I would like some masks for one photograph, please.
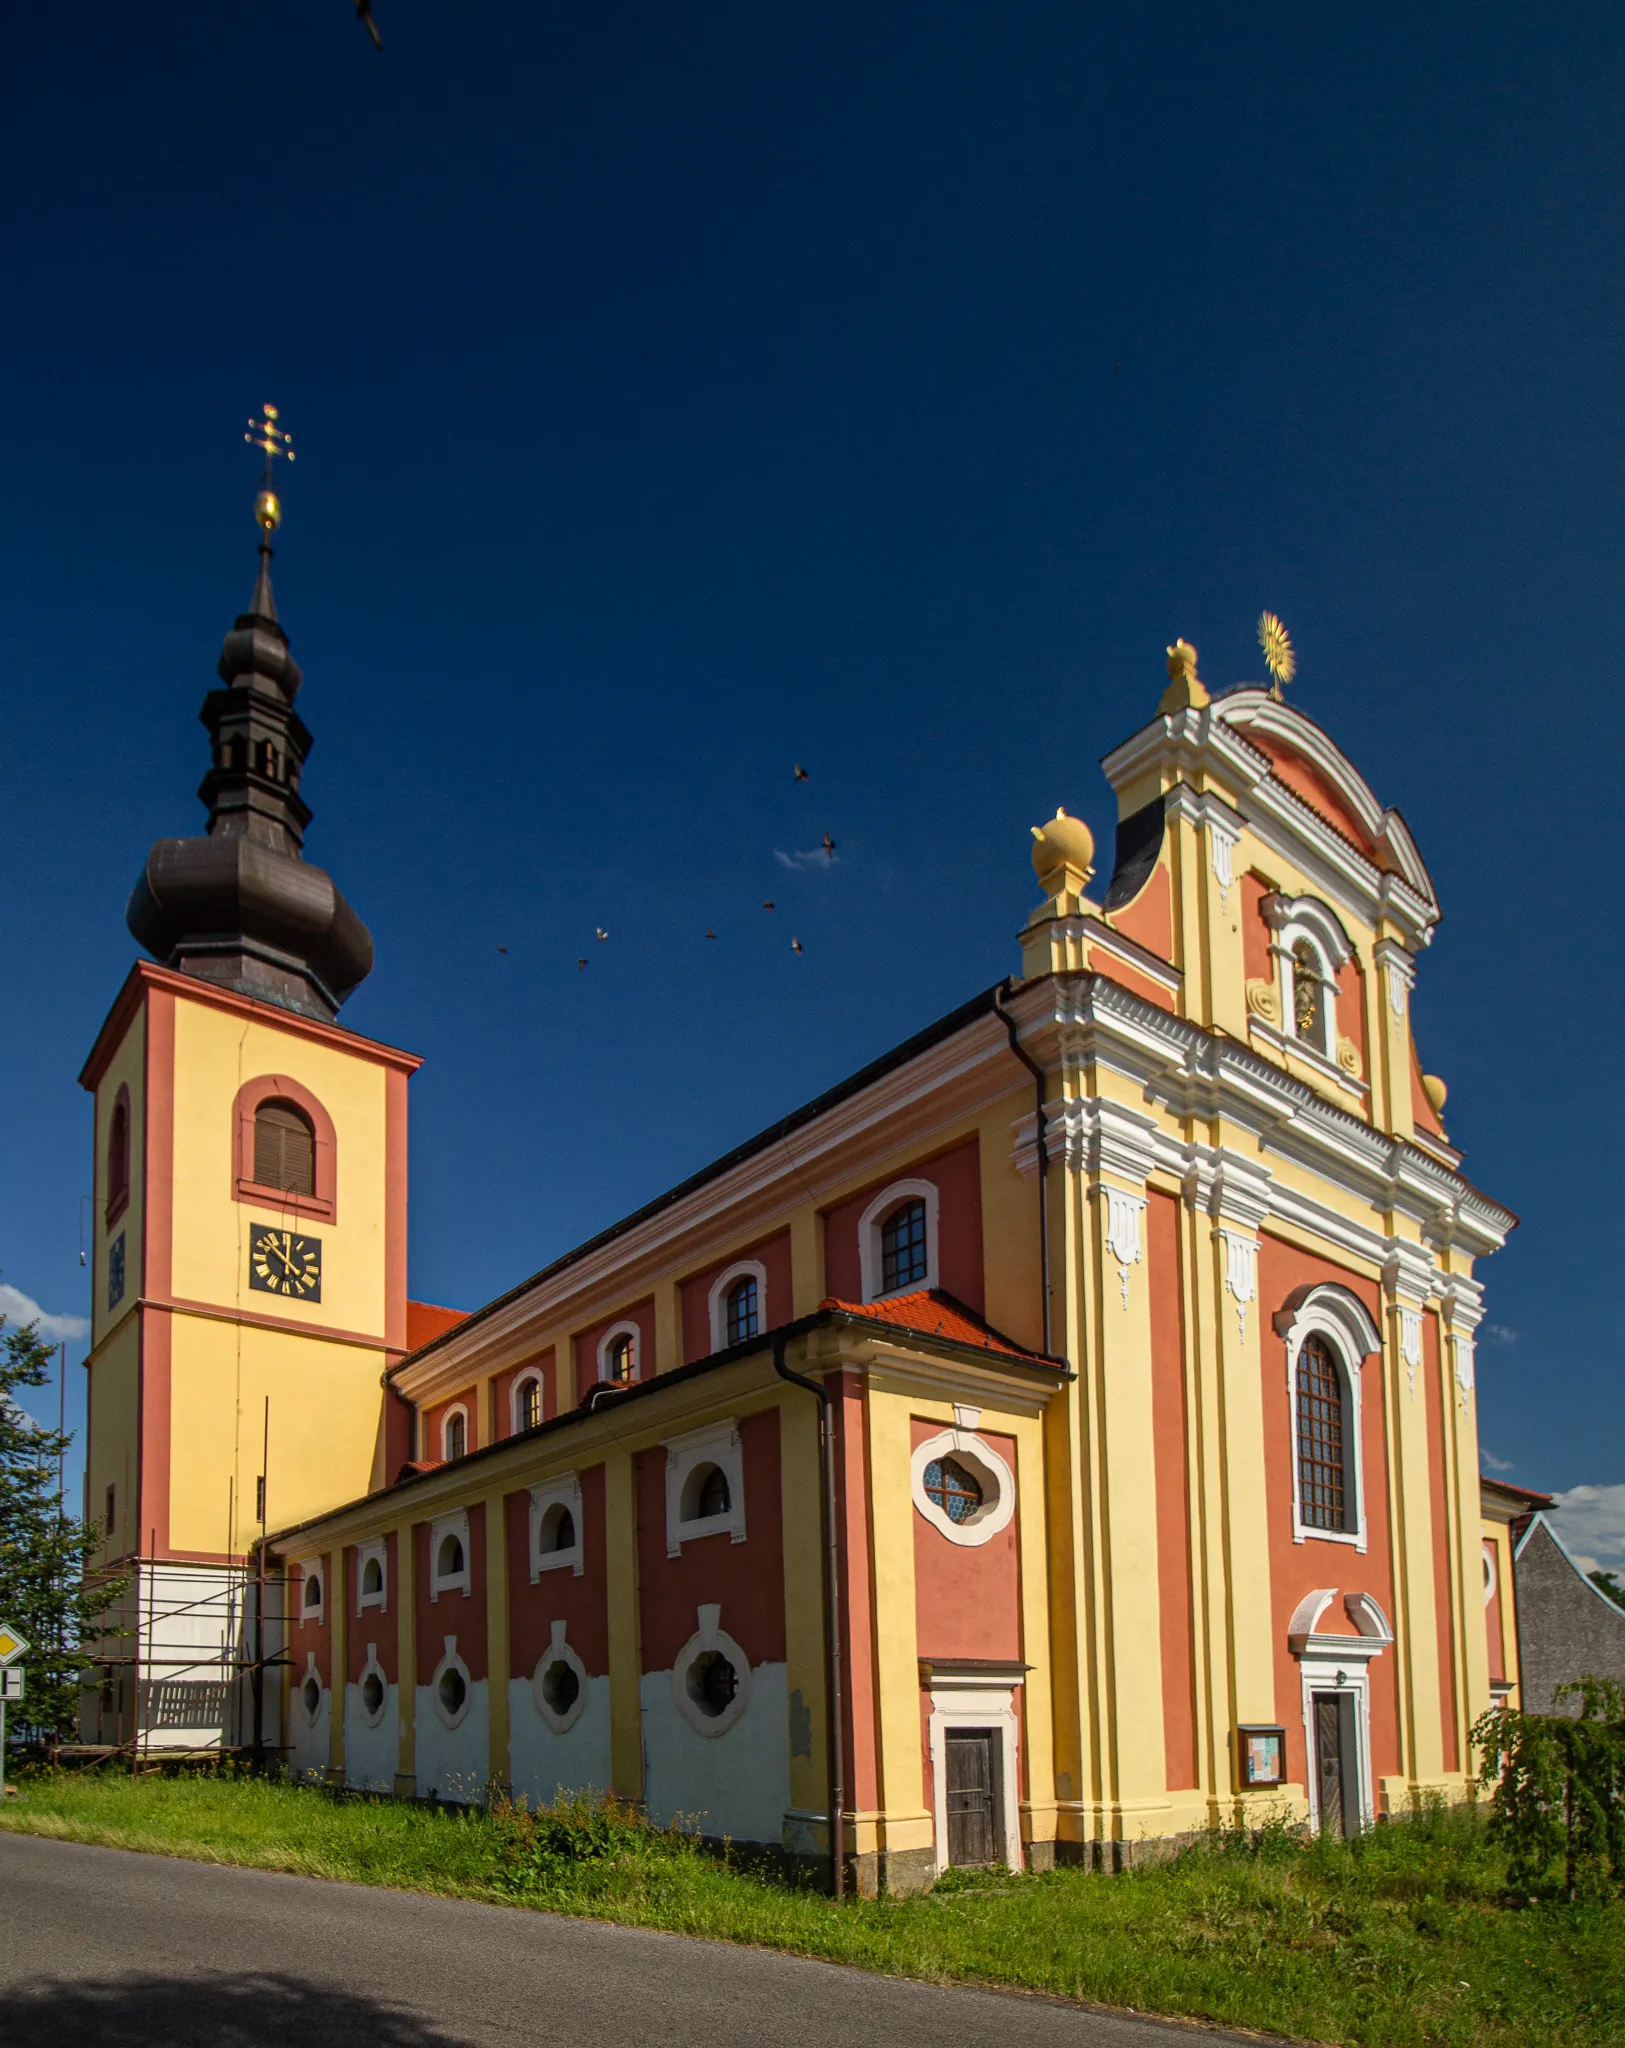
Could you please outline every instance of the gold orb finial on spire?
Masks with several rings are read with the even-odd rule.
[[[1282,621],[1272,612],[1266,610],[1260,614],[1257,631],[1266,666],[1272,677],[1271,694],[1275,701],[1283,701],[1282,686],[1293,681],[1296,671],[1296,656],[1290,637]]]
[[[282,517],[281,501],[273,486],[273,462],[281,456],[291,463],[295,458],[291,436],[280,425],[279,408],[267,402],[262,408],[263,418],[250,418],[243,438],[245,442],[262,450],[264,455],[260,489],[255,500],[255,518],[267,542],[272,532],[280,525]]]
[[[1209,704],[1211,699],[1197,672],[1198,654],[1194,647],[1182,637],[1166,649],[1169,684],[1159,704],[1159,712],[1170,713],[1188,709],[1199,709]]]

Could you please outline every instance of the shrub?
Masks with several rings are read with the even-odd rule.
[[[682,1836],[651,1826],[635,1808],[612,1795],[590,1792],[561,1796],[549,1805],[531,1808],[524,1799],[496,1798],[489,1812],[498,1843],[497,1867],[491,1882],[498,1891],[517,1897],[579,1886],[583,1877],[607,1878],[617,1872],[633,1873],[693,1852]]]
[[[1509,1884],[1516,1893],[1537,1894],[1550,1886],[1554,1866],[1562,1860],[1561,1891],[1568,1900],[1609,1898],[1625,1888],[1625,1685],[1590,1676],[1558,1689],[1557,1699],[1578,1698],[1579,1716],[1534,1715],[1503,1708],[1481,1717],[1472,1735],[1483,1756],[1479,1781],[1495,1788],[1490,1832],[1509,1852]]]

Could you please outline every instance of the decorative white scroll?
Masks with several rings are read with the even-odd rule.
[[[1461,1404],[1464,1410],[1468,1399],[1472,1394],[1475,1383],[1474,1356],[1475,1344],[1473,1337],[1458,1334],[1454,1339],[1457,1383],[1460,1391]]]
[[[1127,1309],[1129,1302],[1129,1277],[1131,1267],[1140,1262],[1142,1256],[1140,1222],[1145,1199],[1107,1186],[1104,1190],[1107,1201],[1106,1246],[1117,1261],[1123,1307]]]
[[[1422,1347],[1421,1334],[1421,1310],[1416,1307],[1401,1305],[1399,1310],[1400,1322],[1400,1355],[1407,1368],[1410,1398],[1414,1401],[1416,1392],[1416,1373],[1421,1360]]]
[[[1406,986],[1403,974],[1391,960],[1386,971],[1390,1006],[1396,1019],[1403,1019],[1405,1014]]]
[[[1254,1238],[1227,1230],[1221,1230],[1226,1252],[1226,1286],[1237,1305],[1239,1335],[1245,1342],[1247,1308],[1257,1297],[1256,1262],[1258,1246]]]
[[[1223,826],[1210,814],[1208,820],[1212,870],[1220,888],[1222,909],[1228,909],[1228,892],[1234,881],[1232,855],[1236,840],[1230,830]]]

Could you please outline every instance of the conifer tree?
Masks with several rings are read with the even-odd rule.
[[[27,1689],[25,1707],[7,1717],[11,1728],[25,1725],[43,1734],[71,1734],[77,1722],[83,1642],[95,1635],[101,1613],[123,1587],[84,1573],[86,1562],[101,1542],[101,1532],[92,1524],[68,1516],[58,1495],[59,1459],[72,1438],[30,1418],[15,1399],[16,1389],[48,1385],[54,1356],[33,1325],[7,1327],[0,1318],[0,1620],[12,1624],[32,1645],[24,1659]]]

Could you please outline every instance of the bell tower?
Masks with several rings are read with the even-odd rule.
[[[86,1739],[163,1750],[247,1741],[243,1626],[246,1554],[265,1529],[294,1524],[377,1486],[405,1452],[386,1437],[382,1371],[406,1351],[407,1082],[419,1059],[346,1030],[337,1013],[374,963],[371,935],[329,875],[302,857],[311,814],[300,789],[313,737],[294,707],[302,681],[271,591],[272,536],[283,516],[270,469],[292,449],[270,405],[248,435],[266,456],[255,513],[262,535],[251,605],[229,629],[200,716],[210,740],[204,835],[156,841],[126,908],[130,931],[152,957],[134,964],[79,1078],[95,1100],[95,1237],[87,1454],[87,1512],[105,1525],[102,1563],[130,1577],[125,1611],[104,1645],[100,1704],[87,1713]]]

